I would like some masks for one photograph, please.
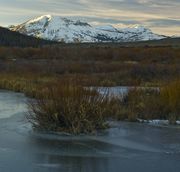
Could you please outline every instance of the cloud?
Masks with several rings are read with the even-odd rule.
[[[117,0],[5,0],[0,0],[0,14],[1,16],[0,21],[0,25],[18,24],[33,17],[45,14],[52,14],[64,16],[75,16],[81,18],[86,18],[89,22],[100,25],[105,24],[112,24],[118,26],[124,26],[134,24],[143,24],[153,29],[158,30],[158,32],[162,31],[162,33],[175,34],[180,34],[180,23],[179,25],[180,13],[177,12],[180,10],[180,0]],[[169,27],[173,27],[172,31],[170,31]],[[165,30],[167,26],[167,31]]]
[[[175,26],[180,28],[180,20],[170,19],[161,19],[153,20],[154,19],[150,20],[147,21],[151,27],[155,27],[160,26],[158,27],[163,27],[170,26],[168,27],[172,26]]]

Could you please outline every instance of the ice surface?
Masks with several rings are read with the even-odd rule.
[[[7,118],[19,113],[23,112],[27,112],[27,107],[25,103],[25,99],[22,94],[15,94],[10,91],[5,91],[7,92],[1,91],[0,92],[0,118]]]
[[[180,166],[179,160],[180,156],[180,131],[179,127],[157,127],[141,123],[114,122],[110,122],[111,128],[104,131],[100,131],[95,135],[79,135],[81,136],[66,135],[62,133],[51,133],[33,132],[30,124],[28,124],[24,116],[27,110],[26,105],[27,98],[22,94],[5,91],[0,91],[0,101],[1,107],[0,116],[4,116],[0,121],[0,171],[5,172],[17,172],[21,171],[32,172],[68,172],[115,172],[119,171],[128,172],[132,171],[145,172],[157,172],[161,171],[166,172],[172,171],[175,172],[179,172]],[[8,110],[10,106],[14,108],[14,110]],[[3,114],[6,110],[6,115]]]

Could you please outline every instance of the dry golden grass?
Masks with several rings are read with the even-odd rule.
[[[91,133],[99,129],[103,129],[107,127],[106,122],[107,113],[107,109],[109,104],[109,98],[107,94],[102,95],[97,92],[97,90],[90,90],[76,84],[76,83],[63,82],[59,82],[55,85],[46,87],[40,91],[40,95],[36,101],[29,102],[30,112],[28,116],[29,121],[33,124],[34,128],[37,129],[49,131],[57,131],[61,132],[61,131],[75,134],[86,133]]]

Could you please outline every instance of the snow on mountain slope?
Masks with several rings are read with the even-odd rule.
[[[152,33],[152,31],[142,26],[137,26],[130,28],[119,29],[115,28],[111,25],[105,26],[94,27],[87,23],[79,20],[70,20],[70,19],[57,16],[48,15],[44,15],[26,22],[17,26],[12,27],[11,25],[10,30],[17,31],[23,34],[54,41],[65,42],[69,43],[72,42],[117,42],[140,41],[151,40],[158,39],[162,39],[166,37]]]

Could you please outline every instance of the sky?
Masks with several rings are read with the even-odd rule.
[[[127,27],[138,24],[139,25],[143,25],[149,28],[153,31],[160,34],[167,35],[180,35],[180,0],[0,0],[0,25],[3,26],[14,25],[22,23],[30,19],[43,15],[47,14],[72,17],[83,19],[93,25],[112,25],[116,27]]]

